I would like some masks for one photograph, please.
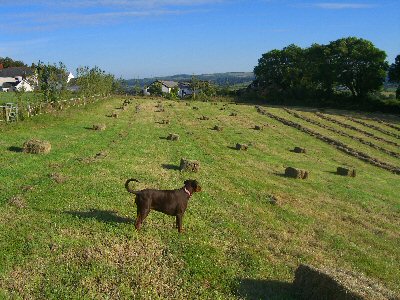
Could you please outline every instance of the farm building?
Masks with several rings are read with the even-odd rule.
[[[191,89],[191,84],[188,82],[164,81],[166,80],[157,80],[144,88],[144,93],[145,95],[149,95],[151,94],[149,90],[152,85],[157,84],[155,83],[161,84],[161,89],[162,93],[166,93],[167,94],[171,93],[172,89],[174,88],[178,88],[178,96],[182,98],[189,95],[193,94],[192,87]]]

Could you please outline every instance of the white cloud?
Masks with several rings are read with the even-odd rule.
[[[364,3],[348,3],[330,2],[319,2],[321,3],[316,3],[311,5],[311,6],[319,8],[332,10],[351,9],[361,9],[372,8],[376,6],[376,5]]]

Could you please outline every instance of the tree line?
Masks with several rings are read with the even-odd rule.
[[[353,37],[349,37],[333,41],[326,45],[314,44],[307,48],[302,48],[292,44],[280,50],[272,50],[262,55],[254,69],[255,79],[252,86],[262,98],[278,102],[292,101],[302,103],[323,104],[343,100],[354,103],[367,101],[371,94],[381,89],[387,77],[389,66],[386,60],[386,52],[374,46],[372,42],[364,39]],[[398,73],[399,58],[391,67],[389,74],[391,81],[399,82]]]
[[[97,66],[91,68],[87,66],[77,68],[76,73],[78,77],[67,83],[69,73],[66,67],[62,62],[52,64],[39,61],[37,64],[33,63],[31,67],[33,75],[24,79],[34,86],[34,92],[40,95],[41,100],[44,102],[56,102],[65,99],[73,94],[70,89],[74,84],[77,88],[76,94],[80,97],[105,96],[120,90],[120,80],[115,79],[114,75],[109,74],[102,70]],[[25,91],[20,89],[15,91],[19,100],[22,100],[22,95]]]

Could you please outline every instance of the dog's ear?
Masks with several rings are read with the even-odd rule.
[[[195,192],[199,192],[201,191],[201,187],[200,186],[196,180],[192,180],[191,185],[193,189]]]

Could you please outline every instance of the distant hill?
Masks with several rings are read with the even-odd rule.
[[[233,86],[231,85],[246,84],[251,82],[254,80],[254,76],[253,72],[227,72],[225,73],[218,73],[208,74],[194,75],[197,79],[202,80],[206,80],[218,85],[222,86],[226,85]],[[161,80],[184,81],[190,81],[193,75],[185,74],[179,74],[175,75],[162,77],[158,77],[138,79],[130,79],[126,81],[129,86],[139,85],[142,87],[151,83],[156,80]]]

